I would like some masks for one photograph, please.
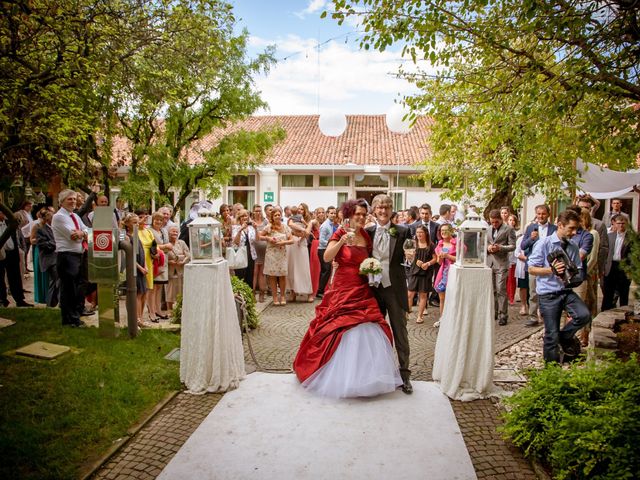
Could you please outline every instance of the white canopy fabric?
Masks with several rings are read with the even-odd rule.
[[[594,197],[598,199],[608,199],[620,196],[627,193],[633,189],[635,185],[640,185],[640,169],[621,172],[612,170],[590,163],[578,159],[576,165],[581,178],[578,181],[578,188]]]

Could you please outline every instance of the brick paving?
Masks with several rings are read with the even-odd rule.
[[[97,479],[148,479],[155,478],[220,400],[222,394],[191,395],[180,393],[171,401],[122,448],[91,477]],[[499,409],[489,400],[479,400],[472,402],[450,401],[479,479],[532,479],[537,478],[531,466],[518,449],[503,440],[495,428],[500,424]],[[251,346],[262,369],[276,371],[289,371],[299,344],[314,313],[312,303],[288,303],[285,307],[262,304],[258,304],[262,310],[260,327],[250,333]],[[408,327],[411,347],[411,359],[412,379],[430,381],[437,330],[432,326],[437,317],[437,309],[429,306],[424,324],[415,324],[415,312],[410,314]],[[504,327],[496,326],[496,349],[501,350],[538,330],[524,327],[524,320],[517,315],[517,303],[510,311],[510,323]],[[246,335],[244,341],[247,372],[256,369],[249,351]]]

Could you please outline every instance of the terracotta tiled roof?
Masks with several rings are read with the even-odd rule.
[[[384,115],[348,115],[346,131],[337,138],[325,136],[320,130],[318,124],[319,115],[294,115],[292,116],[252,116],[225,129],[216,129],[206,136],[188,153],[189,161],[196,163],[202,160],[199,151],[206,151],[213,147],[224,135],[239,129],[252,131],[271,126],[278,125],[285,129],[287,135],[285,140],[276,146],[264,162],[265,165],[344,165],[348,164],[390,166],[405,165],[409,166],[425,160],[430,152],[427,141],[432,120],[426,117],[420,117],[408,134],[395,134],[387,128]],[[118,150],[114,149],[114,161],[122,165],[129,162],[123,158],[128,147],[122,142],[117,142]]]

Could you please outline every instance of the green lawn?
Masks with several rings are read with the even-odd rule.
[[[143,418],[168,392],[180,389],[178,362],[167,361],[162,357],[179,345],[179,334],[146,329],[134,340],[129,340],[124,330],[118,339],[99,338],[97,328],[75,329],[61,326],[59,311],[46,309],[0,309],[0,317],[16,320],[16,324],[0,330],[0,478],[77,478],[82,469],[105,453],[114,441],[126,435],[126,430]],[[72,347],[72,351],[53,361],[33,360],[5,353],[35,341],[45,341]]]

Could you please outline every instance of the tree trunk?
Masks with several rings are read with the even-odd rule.
[[[483,212],[485,219],[489,219],[489,212],[494,209],[499,209],[504,206],[509,207],[511,212],[515,211],[512,204],[514,196],[512,188],[512,181],[505,179],[500,185],[498,189],[494,191],[493,195]]]

